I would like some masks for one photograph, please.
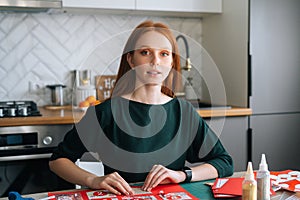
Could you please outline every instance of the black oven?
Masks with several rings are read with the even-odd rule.
[[[49,158],[53,150],[63,138],[66,132],[71,129],[71,125],[40,125],[38,126],[24,126],[4,127],[0,127],[0,197],[6,197],[10,191],[17,191],[21,194],[25,194],[74,188],[74,185],[63,180],[50,171],[48,164]]]

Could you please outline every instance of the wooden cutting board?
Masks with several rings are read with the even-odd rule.
[[[103,101],[111,96],[112,91],[115,83],[116,81],[117,75],[102,75],[100,76],[95,76],[96,87],[97,99],[102,102]]]
[[[70,105],[57,106],[51,105],[45,105],[44,108],[48,110],[63,110],[61,109],[68,110],[72,110],[72,106]]]

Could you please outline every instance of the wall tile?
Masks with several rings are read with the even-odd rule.
[[[5,51],[0,48],[0,60],[2,60],[6,54],[7,53],[3,52]],[[0,66],[2,64],[0,61]]]
[[[6,100],[35,100],[40,106],[50,104],[50,90],[45,88],[35,92],[29,92],[29,81],[41,81],[67,84],[66,95],[70,99],[72,78],[71,71],[77,69],[79,70],[88,68],[92,70],[93,75],[104,74],[116,74],[118,69],[119,61],[122,50],[129,34],[135,26],[146,19],[150,19],[167,23],[171,29],[184,33],[197,41],[201,41],[201,19],[185,18],[176,18],[124,15],[81,14],[59,13],[50,14],[46,13],[0,13],[0,95],[1,101]]]
[[[7,34],[13,29],[16,27],[16,24],[19,24],[29,15],[25,14],[15,14],[11,13],[9,14],[5,14],[1,13],[0,15],[1,17],[1,21],[0,26],[1,30],[2,30]]]
[[[64,29],[64,25],[57,22],[59,21],[55,20],[54,19],[56,15],[49,15],[39,14],[37,15],[33,15],[34,21],[35,19],[38,23],[40,28],[41,28],[49,35],[59,42],[62,43],[68,39],[70,35],[70,33]],[[40,33],[38,32],[35,34],[37,35]],[[33,30],[36,31],[38,30]],[[43,34],[42,36],[44,36]]]

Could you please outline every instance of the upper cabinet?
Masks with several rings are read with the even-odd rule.
[[[222,0],[183,0],[145,0],[63,0],[63,5],[64,9],[73,9],[71,8],[80,9],[93,9],[96,11],[102,12],[106,10],[118,12],[130,11],[136,14],[163,15],[187,16],[194,16],[192,17],[202,16],[202,14],[222,13]]]
[[[222,1],[220,0],[167,0],[136,0],[136,9],[138,10],[153,11],[160,11],[179,12],[183,12],[214,13],[221,13],[222,11]]]
[[[63,7],[66,8],[89,8],[106,9],[127,10],[134,10],[135,8],[136,0],[63,0]]]

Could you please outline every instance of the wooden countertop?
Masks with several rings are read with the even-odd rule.
[[[78,122],[82,117],[84,115],[84,111],[80,110],[73,109],[69,107],[62,109],[47,109],[43,107],[38,108],[43,116],[27,117],[22,117],[4,118],[0,118],[0,127],[8,126],[12,126],[35,125],[39,125],[70,124]],[[247,116],[252,114],[251,109],[247,108],[240,108],[220,109],[208,109],[198,110],[198,113],[204,118],[229,116],[227,117],[240,116]]]
[[[33,125],[42,125],[61,124],[71,124],[75,122],[78,122],[84,114],[84,111],[72,109],[71,107],[62,109],[47,109],[43,107],[39,107],[40,112],[43,116],[22,117],[2,118],[0,118],[0,127],[3,126],[12,126]]]
[[[212,109],[201,109],[197,110],[197,111],[201,117],[205,118],[216,117],[226,117],[243,116],[247,116],[252,115],[252,110],[249,108],[242,108],[232,107],[234,108],[224,109],[218,109],[220,108]]]

